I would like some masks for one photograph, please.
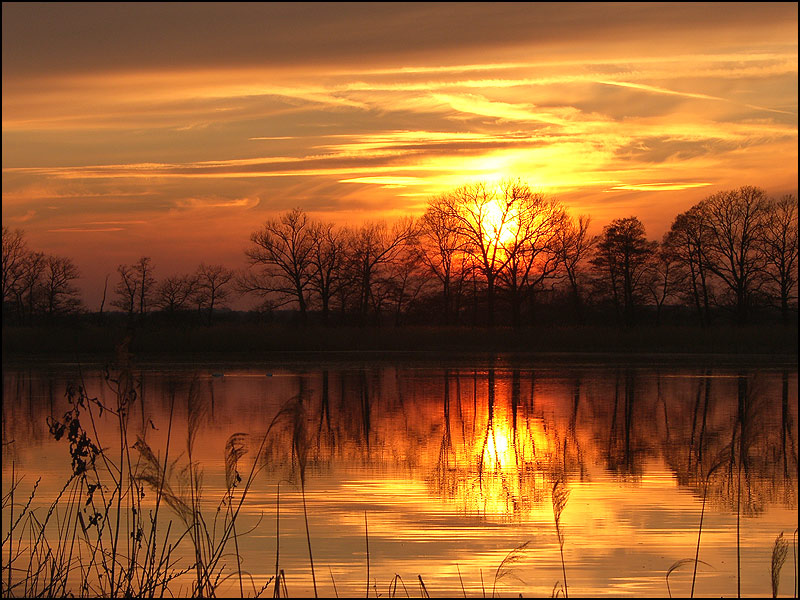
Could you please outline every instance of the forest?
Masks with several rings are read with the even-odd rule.
[[[711,194],[675,218],[662,240],[651,240],[637,216],[623,216],[604,225],[599,235],[590,235],[590,215],[572,215],[559,200],[534,190],[522,180],[508,180],[497,186],[481,183],[468,184],[429,199],[424,215],[346,227],[312,218],[300,207],[267,220],[251,234],[243,269],[202,262],[193,272],[160,274],[151,257],[143,256],[107,275],[99,311],[88,311],[76,284],[81,271],[70,257],[49,255],[30,247],[23,230],[3,227],[2,257],[3,325],[48,325],[68,321],[112,319],[140,327],[152,323],[210,324],[233,317],[305,325],[405,325],[534,327],[543,324],[614,324],[624,327],[678,323],[706,327],[713,324],[797,323],[798,223],[797,196],[770,197],[763,189],[747,186]],[[229,304],[238,297],[253,298],[251,312],[230,311]]]

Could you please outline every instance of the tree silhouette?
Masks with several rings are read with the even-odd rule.
[[[433,276],[442,284],[442,308],[445,325],[453,321],[454,303],[454,295],[458,295],[467,273],[463,248],[465,243],[458,234],[456,218],[450,210],[446,197],[438,196],[431,199],[426,210],[420,221],[420,256]]]
[[[471,258],[476,268],[485,281],[487,298],[487,324],[492,327],[495,322],[495,307],[497,280],[510,258],[503,248],[503,238],[508,234],[509,224],[513,217],[516,203],[519,199],[512,189],[506,188],[502,197],[486,183],[480,182],[457,188],[441,197],[445,210],[463,244],[463,249]]]
[[[299,308],[301,321],[305,323],[307,308],[307,291],[311,284],[314,241],[308,217],[302,209],[296,208],[275,219],[268,220],[261,230],[253,233],[250,239],[254,246],[245,251],[251,265],[262,267],[260,272],[248,272],[239,280],[239,289],[245,293],[253,293],[260,296],[277,298],[277,307],[295,302]]]
[[[577,318],[579,323],[584,323],[583,301],[581,287],[582,265],[591,255],[596,239],[589,236],[588,230],[592,218],[586,215],[580,215],[577,220],[568,216],[562,222],[556,233],[556,245],[558,258],[568,282]]]
[[[2,299],[4,305],[15,298],[18,284],[24,272],[24,264],[28,254],[27,245],[23,231],[19,229],[12,231],[6,226],[2,226]]]
[[[376,301],[374,285],[382,269],[386,269],[404,250],[414,239],[418,231],[412,219],[406,218],[396,221],[390,228],[385,221],[374,223],[367,223],[351,233],[350,244],[351,267],[360,291],[359,302],[360,321],[365,322],[370,308]]]
[[[738,189],[720,192],[706,198],[700,205],[709,227],[709,241],[706,247],[706,259],[710,268],[720,279],[731,294],[737,322],[744,323],[748,320],[755,293],[763,283],[764,269],[766,261],[758,240],[763,231],[767,208],[767,198],[764,191],[756,187],[744,186]]]
[[[760,242],[765,261],[765,274],[775,291],[772,295],[779,301],[782,320],[788,323],[790,301],[795,297],[798,278],[797,264],[798,260],[798,210],[797,197],[793,195],[786,195],[778,199],[772,199],[768,203]]]
[[[344,283],[344,272],[347,256],[347,232],[337,228],[331,223],[314,222],[311,228],[311,234],[313,242],[310,261],[311,265],[310,288],[316,292],[320,299],[323,321],[327,325],[329,318],[331,301]]]
[[[640,303],[643,290],[644,277],[648,263],[658,244],[648,241],[645,236],[645,228],[638,218],[634,216],[615,220],[605,227],[597,243],[596,255],[592,262],[599,270],[598,275],[606,280],[609,285],[617,312],[627,325],[634,325],[636,319],[635,308]]]
[[[209,325],[212,321],[214,308],[224,305],[232,293],[231,287],[235,274],[232,270],[220,265],[208,265],[201,263],[195,275],[196,285],[195,296],[198,302],[198,306],[207,310],[207,318]]]
[[[684,268],[688,270],[688,277],[685,283],[690,286],[689,293],[691,300],[695,306],[701,325],[706,326],[710,324],[710,303],[711,299],[710,280],[711,274],[707,260],[710,231],[701,206],[695,205],[689,211],[679,214],[672,223],[670,231],[666,235],[664,243],[669,246],[679,259]]]

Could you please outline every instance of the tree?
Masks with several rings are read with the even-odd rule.
[[[657,242],[651,242],[646,239],[644,226],[637,217],[632,217],[616,219],[604,228],[603,233],[597,242],[595,258],[591,261],[599,270],[609,286],[618,313],[627,325],[634,325],[636,319],[635,308],[641,301],[643,290],[643,278],[649,261],[657,246]]]
[[[47,257],[43,252],[27,252],[21,266],[21,273],[16,286],[17,304],[19,313],[23,320],[32,320],[41,302],[42,286],[42,278],[46,267]]]
[[[172,315],[184,309],[189,301],[195,294],[197,287],[197,277],[192,275],[185,274],[183,275],[175,275],[168,277],[160,282],[156,287],[153,300],[154,306]]]
[[[778,199],[770,199],[767,204],[761,239],[762,251],[765,261],[765,273],[774,291],[772,296],[777,297],[780,307],[782,319],[786,324],[789,320],[789,308],[792,298],[796,298],[798,252],[798,201],[795,195],[786,195]]]
[[[14,300],[17,292],[17,286],[24,273],[26,260],[28,253],[27,246],[23,231],[19,229],[12,231],[6,226],[2,226],[2,297],[3,305]]]
[[[669,234],[665,234],[664,242],[657,247],[650,257],[643,280],[644,286],[652,299],[656,309],[656,325],[660,324],[662,311],[667,300],[674,297],[686,278],[685,272],[681,268],[680,258],[672,246],[666,242]]]
[[[499,279],[510,299],[513,326],[518,327],[521,323],[521,305],[526,296],[533,302],[533,295],[539,286],[554,274],[558,266],[558,233],[564,226],[566,213],[559,203],[539,193],[532,192],[528,186],[518,181],[501,183],[500,193],[502,200],[501,204],[510,207],[506,233],[500,233],[501,247],[506,256],[505,267],[499,273]]]
[[[442,304],[444,323],[449,325],[453,319],[454,304],[453,296],[459,292],[467,272],[463,267],[464,257],[463,242],[457,231],[457,222],[448,204],[446,197],[438,196],[429,200],[428,207],[421,219],[419,228],[420,256],[429,270],[439,281],[442,287]]]
[[[80,293],[78,288],[72,284],[80,276],[77,268],[71,259],[66,257],[46,256],[42,279],[43,295],[43,310],[48,317],[74,312],[80,308],[81,304]]]
[[[589,237],[588,230],[591,220],[589,216],[581,215],[577,219],[566,217],[556,232],[557,236],[556,240],[557,256],[567,278],[577,318],[579,323],[584,323],[584,313],[581,287],[581,266],[591,255],[595,242],[594,238]]]
[[[701,325],[706,326],[711,322],[710,305],[712,298],[711,278],[712,274],[707,261],[710,230],[702,205],[695,205],[686,212],[679,214],[672,223],[670,231],[666,235],[664,242],[672,251],[688,274],[683,281],[684,292],[695,306]]]
[[[155,279],[153,275],[153,268],[150,257],[141,257],[138,262],[133,265],[132,269],[137,279],[138,299],[138,310],[140,317],[147,313],[149,303],[152,299],[155,283]]]
[[[328,324],[331,301],[343,283],[343,272],[346,262],[346,232],[335,228],[332,223],[314,222],[311,227],[312,249],[310,260],[311,272],[309,285],[319,296],[321,306],[323,322]]]
[[[381,270],[391,264],[416,237],[417,233],[416,225],[411,218],[404,218],[395,222],[391,228],[383,221],[375,223],[367,223],[358,229],[351,232],[349,248],[352,271],[360,291],[359,297],[360,319],[364,322],[375,299],[373,287]]]
[[[407,244],[390,265],[385,275],[381,278],[380,285],[386,290],[388,299],[394,304],[394,326],[400,326],[402,313],[407,307],[411,306],[422,293],[429,281],[424,270],[424,263],[420,256],[421,252],[418,247]]]
[[[138,289],[139,281],[133,268],[124,264],[120,264],[117,268],[120,278],[114,290],[116,297],[110,304],[128,313],[129,318],[132,317],[136,309],[137,298],[139,293]]]
[[[463,186],[441,196],[442,205],[459,238],[462,242],[462,248],[470,257],[474,265],[485,281],[487,298],[487,324],[493,327],[495,319],[495,301],[497,281],[509,258],[503,247],[503,239],[508,233],[516,198],[513,194],[501,197],[484,182]]]
[[[198,306],[204,307],[208,312],[208,324],[212,322],[214,308],[223,306],[232,292],[231,287],[235,272],[221,265],[206,265],[202,262],[195,275],[196,287],[195,296],[198,300]]]
[[[764,191],[756,187],[744,186],[739,189],[719,192],[701,201],[700,207],[709,229],[708,240],[704,250],[706,261],[710,270],[718,276],[731,294],[737,322],[742,324],[748,320],[755,293],[764,282],[764,269],[766,262],[763,251],[763,245],[759,244],[763,232],[767,210],[767,199]]]
[[[250,239],[254,246],[245,251],[252,266],[261,266],[261,272],[247,272],[239,281],[239,288],[245,293],[253,293],[264,297],[277,296],[276,307],[296,302],[303,322],[306,318],[307,304],[306,294],[311,282],[314,241],[308,218],[305,212],[297,208],[281,215],[278,220],[268,220],[260,231],[254,232]]]

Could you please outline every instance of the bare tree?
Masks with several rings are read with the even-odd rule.
[[[206,265],[202,262],[196,273],[196,290],[195,295],[198,299],[198,305],[204,307],[208,312],[208,323],[212,323],[214,308],[223,306],[232,293],[231,285],[234,279],[234,271],[221,265]]]
[[[657,243],[646,240],[644,226],[638,218],[632,216],[615,220],[605,227],[597,243],[595,257],[591,262],[599,269],[600,275],[609,286],[618,313],[627,325],[635,325],[637,305],[641,303],[643,291],[643,280],[651,255],[656,251]]]
[[[664,242],[656,248],[650,256],[644,277],[643,276],[644,285],[656,308],[656,325],[660,324],[663,307],[668,300],[675,297],[678,293],[686,277],[686,272],[681,268],[682,264],[678,255],[674,248],[666,242],[669,234],[666,234]]]
[[[360,291],[359,299],[360,314],[362,321],[366,319],[370,307],[374,305],[374,284],[382,269],[393,262],[407,246],[416,238],[416,226],[412,219],[404,218],[394,222],[391,228],[385,222],[367,223],[358,229],[351,232],[349,250],[352,269]]]
[[[344,270],[347,258],[346,231],[336,228],[332,223],[314,222],[311,227],[312,247],[310,258],[311,273],[309,285],[319,296],[321,306],[323,322],[328,324],[331,301],[344,281]]]
[[[48,317],[73,312],[79,309],[81,305],[80,293],[78,288],[73,283],[80,276],[77,268],[71,259],[66,257],[48,256],[45,261],[45,265],[42,278],[43,294],[43,310]]]
[[[3,303],[14,301],[18,283],[24,274],[26,257],[28,253],[27,246],[23,231],[19,229],[12,231],[6,226],[2,226],[2,298]]]
[[[509,256],[503,247],[503,241],[509,230],[509,224],[513,217],[514,199],[513,195],[502,198],[484,182],[459,187],[441,197],[443,207],[463,244],[463,249],[472,259],[473,263],[485,282],[487,297],[487,318],[489,326],[493,326],[495,318],[495,303],[497,280],[508,261]]]
[[[424,267],[424,262],[421,257],[421,250],[417,247],[407,244],[392,262],[380,282],[380,286],[386,289],[388,298],[394,305],[394,326],[400,326],[403,311],[413,304],[429,283]]]
[[[138,311],[141,317],[147,312],[149,304],[152,298],[155,284],[155,279],[153,275],[153,269],[152,262],[150,257],[142,257],[132,267],[134,273],[137,279],[138,291]]]
[[[558,202],[539,193],[535,193],[525,184],[519,181],[510,181],[501,183],[501,205],[510,207],[507,231],[500,236],[501,247],[506,255],[505,267],[499,274],[502,285],[510,298],[512,323],[517,328],[521,322],[521,307],[524,298],[529,297],[533,302],[533,295],[545,280],[553,276],[558,266],[559,260],[557,244],[559,230],[565,225],[566,213]]]
[[[763,250],[759,243],[763,231],[767,208],[766,193],[759,188],[744,186],[735,190],[723,191],[708,197],[701,202],[701,209],[709,228],[709,236],[705,251],[706,260],[710,270],[719,277],[731,294],[737,322],[743,323],[748,320],[754,294],[763,282],[765,262]]]
[[[670,230],[666,235],[664,244],[668,245],[678,258],[684,269],[688,270],[688,276],[684,280],[684,290],[691,299],[696,308],[701,325],[706,326],[711,322],[710,304],[713,298],[711,282],[712,274],[707,261],[708,247],[710,240],[710,230],[702,205],[695,205],[686,212],[678,215],[673,222]]]
[[[188,301],[192,298],[196,291],[197,287],[197,277],[192,275],[184,274],[182,275],[174,275],[166,278],[159,283],[155,290],[153,303],[155,307],[172,315],[186,308]]]
[[[460,268],[464,262],[463,242],[457,231],[457,222],[450,208],[446,197],[438,196],[431,199],[420,223],[420,256],[430,271],[439,281],[442,287],[442,305],[445,324],[450,324],[453,319],[454,304],[453,296],[458,293],[466,275],[466,269]]]
[[[112,306],[119,308],[127,313],[129,317],[132,317],[136,309],[136,305],[139,292],[138,288],[139,282],[137,275],[133,268],[127,265],[121,264],[116,268],[120,276],[120,280],[115,287],[114,291],[116,297],[111,301]]]
[[[17,305],[23,321],[32,319],[37,311],[37,306],[41,303],[42,285],[42,279],[46,267],[47,257],[43,252],[28,252],[22,263],[20,276],[16,286]]]
[[[557,230],[556,248],[559,261],[563,267],[569,286],[577,318],[580,323],[584,322],[584,315],[581,279],[581,268],[590,256],[596,240],[587,234],[591,219],[588,215],[580,215],[577,220],[569,217],[565,219]]]
[[[789,310],[791,299],[796,298],[798,275],[798,201],[795,195],[786,195],[778,199],[771,199],[767,204],[761,240],[766,266],[765,273],[779,301],[782,319],[785,323],[789,321]]]
[[[308,217],[303,210],[296,208],[282,215],[276,220],[268,220],[260,231],[254,232],[250,239],[254,246],[245,251],[252,266],[261,266],[261,272],[248,271],[239,281],[239,289],[245,293],[253,293],[263,297],[277,297],[273,306],[281,306],[295,302],[299,309],[302,322],[306,320],[307,302],[307,291],[311,284],[313,250],[314,242]]]

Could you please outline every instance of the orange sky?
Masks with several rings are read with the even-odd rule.
[[[651,238],[659,238],[676,215],[712,192],[742,185],[759,185],[772,195],[797,192],[797,3],[444,4],[207,4],[3,4],[2,224],[24,230],[35,249],[72,257],[84,275],[80,283],[90,308],[99,302],[103,278],[120,264],[152,256],[158,278],[193,270],[202,261],[243,268],[248,237],[267,218],[296,206],[322,218],[349,224],[422,212],[430,195],[471,181],[516,177],[563,200],[575,213],[589,213],[597,230],[613,218],[638,215]]]

